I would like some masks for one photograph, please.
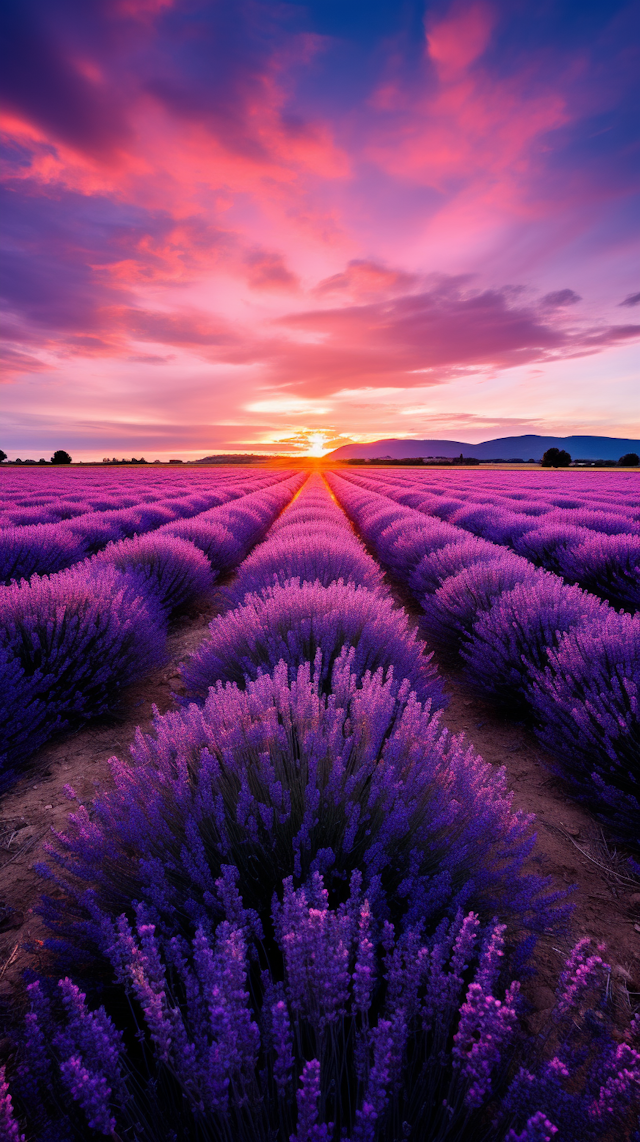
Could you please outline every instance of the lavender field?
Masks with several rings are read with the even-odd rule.
[[[640,926],[629,909],[640,904],[640,487],[635,473],[352,470],[261,469],[4,471],[0,499],[2,717],[0,839],[6,836],[0,903],[11,939],[3,960],[0,1139],[52,1142],[107,1138],[122,1142],[610,1142],[640,1138]],[[602,838],[616,871],[597,882],[611,897],[599,908],[616,922],[607,949],[589,934],[586,880],[575,894],[565,865],[548,863],[552,838],[520,804],[507,753],[487,761],[451,718],[456,696],[504,733],[518,733],[540,751],[539,778],[551,806]],[[52,800],[39,811],[49,828],[12,850],[18,821],[42,790]],[[11,926],[22,893],[31,918]]]

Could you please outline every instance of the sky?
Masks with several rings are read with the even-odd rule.
[[[640,54],[636,5],[610,0],[458,0],[425,4],[407,0],[316,0],[310,3],[243,0],[9,0],[0,81],[3,147],[2,220],[5,359],[2,375],[0,445],[11,458],[38,458],[63,447],[77,459],[129,456],[193,458],[219,452],[323,453],[343,443],[393,436],[478,441],[526,432],[640,437],[640,260],[637,193]]]

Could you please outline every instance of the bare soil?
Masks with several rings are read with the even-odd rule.
[[[531,1023],[542,1022],[553,1002],[553,988],[563,956],[576,939],[584,935],[606,945],[621,1022],[640,1001],[640,886],[627,876],[622,859],[604,841],[602,831],[589,812],[572,801],[550,770],[551,762],[528,729],[499,715],[466,687],[460,673],[440,665],[450,701],[442,721],[454,733],[463,733],[487,762],[505,768],[516,807],[536,814],[538,843],[531,869],[540,874],[552,876],[559,887],[577,886],[571,898],[574,910],[563,937],[542,937],[536,956],[537,975],[527,990],[536,1013]],[[175,694],[180,688],[178,665],[203,641],[210,618],[222,608],[218,592],[209,602],[176,622],[169,634],[168,664],[125,692],[119,718],[90,724],[47,745],[36,754],[21,777],[0,802],[0,1002],[18,994],[23,969],[35,963],[47,930],[33,910],[43,889],[35,867],[45,856],[44,847],[53,829],[63,830],[71,807],[63,787],[71,784],[81,802],[89,802],[99,789],[110,787],[109,757],[126,756],[138,726],[150,731],[153,704],[162,713],[175,706]],[[392,591],[416,624],[419,608],[391,582]]]
[[[174,695],[182,690],[178,666],[203,640],[212,617],[221,610],[220,593],[216,592],[209,601],[201,603],[197,610],[176,620],[169,632],[167,665],[125,690],[117,717],[94,722],[48,743],[33,756],[21,777],[4,795],[0,804],[0,1001],[7,998],[15,989],[25,968],[34,962],[38,947],[48,934],[41,920],[33,911],[43,890],[43,883],[36,870],[37,864],[47,857],[43,847],[51,838],[52,830],[63,831],[72,806],[64,788],[70,784],[81,803],[87,803],[101,790],[111,786],[108,762],[113,756],[126,757],[138,726],[150,732],[154,704],[161,714],[176,706]]]
[[[640,885],[627,873],[623,854],[618,854],[588,810],[569,798],[562,784],[551,772],[552,760],[527,728],[496,714],[491,705],[473,695],[458,672],[441,667],[450,701],[442,720],[452,733],[464,733],[486,762],[506,769],[508,786],[513,792],[513,806],[536,815],[537,849],[531,868],[540,874],[552,876],[559,887],[576,887],[568,899],[574,907],[563,938],[542,936],[535,955],[536,979],[526,990],[541,1023],[553,1004],[553,990],[564,954],[583,935],[606,945],[606,959],[612,966],[612,985],[622,1023],[640,1003]]]
[[[544,1023],[554,1001],[554,990],[564,957],[579,938],[587,936],[597,945],[605,945],[607,962],[612,966],[611,983],[619,1024],[627,1025],[631,1012],[640,1008],[640,881],[629,872],[625,854],[617,851],[589,810],[576,803],[553,772],[554,758],[542,749],[531,729],[498,713],[492,705],[478,697],[466,683],[461,670],[454,669],[434,651],[434,658],[444,682],[449,704],[443,715],[443,724],[454,734],[462,733],[484,760],[505,768],[508,788],[513,791],[513,807],[536,815],[537,847],[530,861],[530,872],[552,877],[556,887],[570,889],[571,916],[562,936],[541,937],[535,952],[535,979],[524,989],[535,1013],[530,1022],[534,1031]],[[387,573],[384,578],[393,597],[408,615],[411,628],[417,628],[421,611],[416,601],[396,579]],[[341,506],[330,488],[332,499]]]

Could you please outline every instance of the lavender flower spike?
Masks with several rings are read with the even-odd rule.
[[[25,1142],[26,1135],[20,1133],[19,1125],[14,1115],[11,1095],[5,1077],[5,1068],[1,1065],[0,1070],[0,1138],[5,1142]]]
[[[600,1090],[598,1099],[594,1102],[588,1113],[593,1120],[612,1120],[615,1116],[619,1119],[622,1109],[627,1107],[640,1096],[640,1054],[626,1043],[618,1045],[609,1062],[607,1076]]]
[[[491,1073],[500,1060],[502,1049],[512,1033],[516,1018],[516,999],[520,984],[515,980],[509,987],[503,1003],[484,991],[481,985],[475,982],[469,985],[466,999],[461,1009],[460,1022],[454,1039],[453,1064],[471,1083],[465,1098],[466,1104],[471,1107],[480,1106],[490,1090]]]
[[[301,1086],[297,1093],[298,1114],[297,1133],[290,1136],[289,1142],[328,1142],[334,1124],[322,1125],[317,1124],[318,1112],[318,1101],[320,1097],[320,1062],[315,1059],[305,1063],[301,1077]]]
[[[571,1007],[575,1007],[588,990],[598,986],[610,970],[609,965],[605,963],[599,955],[586,956],[585,952],[590,948],[590,938],[584,937],[578,941],[567,960],[565,969],[561,974],[556,992],[557,1000],[556,1015],[559,1019],[568,1012]],[[603,945],[598,945],[598,951],[604,951]]]
[[[282,999],[272,1005],[271,1010],[273,1033],[273,1039],[276,1055],[274,1066],[274,1078],[279,1095],[283,1094],[290,1080],[294,1059],[291,1048],[293,1042],[290,1021],[286,1003]]]
[[[521,1134],[516,1134],[514,1130],[510,1130],[506,1138],[506,1142],[552,1142],[552,1137],[558,1132],[556,1127],[548,1120],[543,1112],[538,1112],[528,1120],[524,1129]]]
[[[105,1136],[113,1135],[117,1123],[109,1108],[109,1098],[111,1091],[103,1075],[93,1073],[83,1066],[81,1057],[76,1055],[61,1064],[60,1070],[64,1082],[72,1096],[80,1104],[86,1115],[89,1126]]]

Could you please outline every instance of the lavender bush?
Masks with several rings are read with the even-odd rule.
[[[557,1133],[568,1142],[591,1142],[625,1132],[640,1101],[640,1056],[631,1043],[615,1043],[595,1006],[602,1007],[608,966],[581,941],[566,962],[549,1028],[527,1045],[518,1033],[519,985],[504,964],[504,926],[494,921],[482,926],[473,912],[444,921],[428,936],[420,923],[399,933],[363,892],[362,876],[354,870],[343,904],[332,906],[320,872],[298,889],[286,878],[264,927],[238,894],[236,868],[224,865],[214,887],[223,917],[215,924],[198,924],[192,938],[169,936],[141,904],[132,923],[124,915],[103,924],[104,954],[115,975],[117,994],[126,993],[133,1021],[128,1046],[104,1006],[94,1010],[67,977],[54,988],[33,983],[16,1088],[32,1122],[57,1120],[63,1129],[91,1130],[91,1137],[129,1137],[141,1142],[212,1140],[318,1142],[385,1142],[412,1135],[438,1142],[471,1137],[482,1142],[534,1142]],[[18,1124],[6,1092],[7,1122],[18,1142]]]
[[[360,680],[350,669],[353,653],[345,651],[334,667],[330,697],[321,693],[322,662],[302,665],[291,682],[285,663],[240,690],[232,684],[211,689],[204,705],[155,717],[154,735],[136,735],[132,765],[112,759],[114,791],[94,801],[91,825],[84,807],[70,817],[68,833],[59,837],[51,855],[64,872],[61,881],[46,864],[41,871],[57,885],[57,894],[45,902],[45,918],[60,939],[59,955],[75,948],[76,959],[101,941],[96,906],[116,915],[133,900],[147,900],[169,931],[189,916],[200,922],[215,913],[215,881],[223,862],[238,867],[243,900],[262,915],[282,880],[292,874],[301,884],[315,871],[323,871],[330,890],[342,895],[345,879],[356,866],[363,870],[367,892],[376,892],[391,918],[407,924],[432,921],[473,906],[485,916],[498,914],[535,928],[549,926],[556,898],[545,894],[546,882],[522,872],[532,848],[531,818],[511,810],[503,772],[483,763],[464,742],[442,731],[428,704],[418,703],[408,687],[378,673]],[[96,886],[91,901],[84,897],[84,884]]]
[[[592,533],[562,552],[560,571],[570,581],[578,583],[584,588],[609,601],[613,606],[634,612],[640,608],[640,535],[608,535]]]
[[[610,825],[614,832],[636,847],[640,847],[640,618],[610,611],[597,623],[577,627],[567,633],[556,650],[549,651],[547,668],[535,671],[530,697],[540,739],[552,750],[558,759],[558,770],[568,781],[580,799],[587,801]]]
[[[493,603],[505,592],[510,591],[519,583],[526,588],[537,582],[542,573],[534,569],[524,560],[506,552],[501,559],[485,563],[477,563],[445,580],[442,586],[431,595],[426,595],[422,601],[423,613],[420,624],[426,632],[442,649],[446,655],[453,656],[471,636],[473,628],[480,616],[491,608]]]
[[[0,581],[7,585],[13,580],[27,579],[36,572],[42,575],[54,573],[68,567],[84,557],[84,548],[77,538],[53,524],[39,524],[32,526],[3,528],[0,532]]]
[[[12,764],[43,743],[53,732],[114,709],[123,687],[163,661],[165,637],[159,612],[128,576],[112,567],[95,568],[86,564],[46,578],[36,577],[4,589],[0,595],[0,659],[3,736],[2,751],[4,764]]]
[[[243,605],[211,621],[209,638],[181,670],[188,694],[203,700],[216,681],[233,681],[240,685],[270,671],[283,659],[294,678],[301,663],[314,662],[319,651],[321,656],[321,683],[324,688],[330,685],[332,666],[345,648],[353,648],[352,669],[360,677],[381,667],[401,680],[406,678],[420,701],[430,700],[434,709],[446,705],[440,680],[422,643],[410,632],[406,614],[395,608],[392,599],[351,584],[333,583],[324,588],[319,582],[301,584],[297,578],[246,597]]]
[[[337,529],[298,524],[280,530],[252,552],[242,565],[237,576],[228,593],[228,599],[232,604],[242,601],[245,595],[262,591],[271,586],[282,585],[296,577],[303,583],[319,582],[324,588],[339,580],[375,590],[381,585],[382,573],[352,533]]]
[[[86,513],[74,520],[69,521],[59,525],[59,530],[67,532],[76,542],[81,544],[87,553],[94,554],[111,542],[117,542],[127,537],[133,536],[137,529],[135,516],[128,519],[122,515],[124,511],[130,512],[131,508],[111,511]]]
[[[570,511],[563,511],[559,509],[549,513],[546,519],[549,524],[564,522],[569,523],[577,527],[589,529],[599,533],[612,535],[630,533],[638,534],[640,527],[629,515],[623,515],[611,510],[595,510],[591,508],[582,508]]]
[[[367,512],[361,519],[359,524],[366,533],[384,565],[401,579],[408,580],[414,569],[422,559],[447,545],[462,541],[466,538],[464,533],[444,522],[433,520],[425,520],[412,511],[405,511],[402,515],[377,534],[375,528],[376,513]]]
[[[535,518],[517,512],[501,510],[493,504],[484,505],[465,505],[449,517],[452,524],[469,531],[475,535],[500,544],[513,544],[514,541],[537,527]]]
[[[201,550],[187,540],[164,534],[152,534],[110,545],[95,557],[93,566],[112,566],[128,574],[130,581],[136,584],[143,596],[152,598],[162,613],[169,617],[185,606],[192,603],[199,597],[211,592],[214,580],[209,562]]]
[[[500,595],[487,610],[480,611],[468,639],[461,649],[461,656],[466,663],[465,675],[475,690],[509,710],[514,715],[523,717],[529,710],[529,689],[533,674],[546,666],[549,651],[557,647],[565,632],[574,627],[588,624],[593,629],[597,629],[609,609],[597,599],[576,587],[567,587],[556,577],[546,572],[533,579],[528,579]]]
[[[419,597],[435,593],[450,578],[465,570],[470,570],[476,564],[496,563],[502,560],[504,554],[499,547],[474,537],[468,537],[448,543],[424,555],[413,569],[407,574],[407,584],[412,592]]]
[[[580,544],[590,534],[587,528],[579,528],[570,524],[550,524],[543,521],[540,526],[526,533],[513,544],[517,553],[528,559],[534,564],[562,576],[567,551]]]
[[[233,533],[224,525],[212,519],[205,520],[201,516],[194,519],[185,520],[168,525],[159,533],[189,541],[205,555],[215,573],[224,574],[237,565],[242,559],[245,552],[246,542],[237,532]]]

